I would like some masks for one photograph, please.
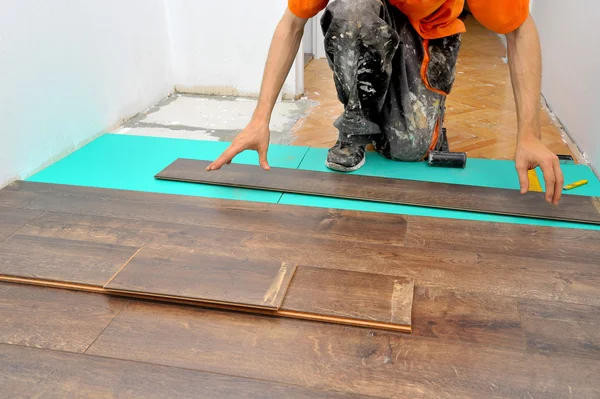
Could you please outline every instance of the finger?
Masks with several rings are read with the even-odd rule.
[[[259,163],[262,169],[266,170],[270,170],[270,167],[267,160],[267,153],[268,149],[266,148],[262,148],[258,150],[259,158]]]
[[[205,169],[208,171],[218,170],[227,163],[230,163],[232,159],[242,151],[242,149],[236,145],[232,144],[212,163]]]
[[[521,194],[524,194],[528,192],[529,188],[528,169],[526,165],[525,165],[520,164],[516,166],[520,185]]]
[[[554,195],[555,189],[556,179],[553,166],[551,161],[548,161],[541,164],[542,172],[543,172],[546,189],[546,193],[545,198],[547,202],[552,203]]]
[[[564,182],[564,177],[560,165],[558,158],[554,158],[553,167],[555,174],[556,181],[555,186],[555,190],[553,200],[553,204],[557,206],[561,198]]]

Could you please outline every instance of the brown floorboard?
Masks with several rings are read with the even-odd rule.
[[[138,248],[84,241],[61,239],[15,234],[0,243],[0,275],[31,278],[62,282],[103,286],[136,252]]]
[[[412,335],[446,340],[485,344],[491,346],[498,346],[524,350],[526,347],[516,298],[464,292],[433,287],[416,287],[413,303],[413,314]]]
[[[393,245],[403,245],[406,231],[406,223],[403,216],[365,212],[292,206],[274,207],[270,204],[141,192],[16,181],[0,191],[0,206],[97,216],[121,218],[248,231],[256,231],[281,234],[288,234],[290,230],[300,231],[313,237],[332,238],[357,242],[378,242]],[[373,230],[371,235],[361,234],[365,226],[370,226]]]
[[[0,241],[8,237],[24,226],[28,222],[42,214],[44,212],[23,209],[19,209],[4,207],[0,207]]]
[[[273,261],[256,261],[245,258],[206,255],[195,249],[166,245],[156,247],[144,247],[103,287],[110,291],[126,291],[158,297],[163,296],[197,301],[240,305],[250,307],[276,310],[280,307],[297,266]]]
[[[519,307],[522,316],[524,329],[528,347],[532,351],[543,353],[560,353],[600,360],[600,330],[597,325],[600,318],[600,307],[581,305],[559,305],[548,301],[520,300]]]
[[[159,179],[203,183],[283,192],[401,204],[498,214],[587,223],[600,224],[600,198],[569,195],[563,195],[560,205],[556,207],[545,202],[543,193],[532,192],[522,195],[516,190],[428,182],[336,173],[329,173],[283,168],[273,168],[267,173],[258,166],[231,164],[218,171],[207,172],[205,168],[211,163],[206,161],[187,159],[178,159],[155,176]]]
[[[283,310],[345,318],[398,324],[411,326],[411,313],[413,301],[414,283],[413,279],[391,276],[300,266],[296,271],[281,308]]]
[[[86,355],[75,354],[0,344],[0,384],[3,393],[11,397],[56,399],[71,398],[138,398],[142,399],[163,398],[199,399],[234,398],[250,399],[255,398],[280,398],[284,397],[303,398],[337,398],[358,397],[296,386],[185,369]]]
[[[566,356],[549,356],[517,350],[410,336],[403,334],[370,331],[334,325],[229,313],[164,305],[131,303],[90,347],[88,354],[126,359],[287,383],[305,385],[312,388],[342,390],[352,393],[386,397],[396,396],[403,397],[570,397],[596,397],[600,392],[596,379],[600,369],[600,363],[589,359]]]
[[[84,352],[125,305],[127,301],[106,296],[71,291],[4,283],[0,284],[0,343],[12,344],[74,352]]]
[[[493,253],[505,255],[531,257],[552,260],[558,259],[567,261],[582,262],[588,262],[592,264],[599,264],[600,252],[600,231],[568,228],[562,229],[542,226],[501,223],[435,218],[428,218],[407,216],[410,228],[407,234],[407,246],[435,249],[441,248],[465,251]]]

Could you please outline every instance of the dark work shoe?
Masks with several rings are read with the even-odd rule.
[[[363,166],[365,162],[365,145],[360,145],[342,142],[338,140],[334,146],[329,150],[326,162],[325,163],[328,168],[342,172],[349,172],[357,170]]]

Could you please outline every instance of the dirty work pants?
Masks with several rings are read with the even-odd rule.
[[[334,0],[329,3],[321,20],[321,26],[325,36],[325,48],[328,61],[333,73],[339,100],[344,104],[344,113],[333,123],[339,129],[339,139],[344,142],[359,144],[374,144],[376,149],[384,156],[398,161],[420,161],[433,149],[439,149],[445,99],[454,82],[455,69],[460,43],[460,34],[438,39],[426,40],[421,38],[404,15],[386,0]]]

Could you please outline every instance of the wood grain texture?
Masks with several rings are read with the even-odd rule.
[[[386,397],[463,397],[468,398],[495,397],[511,398],[542,397],[569,397],[570,392],[576,397],[592,398],[600,394],[596,378],[600,370],[600,362],[578,357],[541,355],[524,351],[478,344],[417,337],[404,334],[369,331],[330,324],[305,322],[291,319],[280,319],[163,305],[132,303],[122,312],[88,350],[89,354],[181,367],[308,386],[312,388],[342,390],[349,393]]]
[[[0,343],[2,343],[83,353],[89,346],[123,308],[127,301],[102,295],[97,295],[71,291],[4,283],[0,283]]]
[[[505,347],[520,350],[526,350],[525,339],[518,307],[518,299],[508,297],[477,293],[471,293],[434,287],[416,287],[414,296],[412,334],[418,336],[446,340],[476,343],[497,347]]]
[[[394,218],[362,217],[360,212],[334,215],[326,210],[304,213],[307,208],[222,201],[203,203],[203,199],[29,183],[19,183],[0,191],[0,205],[46,212],[20,229],[19,235],[50,239],[139,248],[168,244],[198,250],[207,255],[292,263],[322,268],[414,278],[416,282],[412,315],[412,334],[407,334],[254,314],[134,301],[112,321],[86,353],[226,374],[329,390],[381,397],[433,397],[498,398],[563,397],[598,398],[600,391],[595,379],[600,372],[595,329],[600,322],[594,310],[600,306],[600,270],[597,266],[598,232],[401,216],[398,231],[408,235],[389,238],[378,236],[378,228],[391,235]],[[19,323],[6,323],[5,334],[19,336]],[[54,318],[70,317],[67,306],[62,317],[59,310]],[[366,220],[388,220],[382,224],[369,224]]]
[[[600,307],[574,304],[559,304],[546,301],[520,300],[519,307],[522,317],[527,345],[530,350],[546,354],[561,353],[589,358],[600,361],[600,331],[597,326],[600,321]]]
[[[600,231],[568,228],[563,229],[550,227],[502,223],[494,223],[451,219],[429,218],[407,216],[410,222],[410,230],[407,234],[407,246],[435,249],[442,248],[464,251],[493,253],[505,255],[531,257],[552,260],[558,259],[598,264],[598,255],[600,251]]]
[[[123,291],[155,297],[168,297],[208,303],[218,303],[275,310],[280,307],[288,287],[296,269],[295,265],[270,261],[255,261],[245,258],[206,255],[192,248],[163,245],[159,247],[144,247],[103,287],[111,292]]]
[[[0,243],[0,275],[55,281],[61,282],[102,286],[135,254],[138,248],[108,244],[24,235],[15,234]]]
[[[44,212],[22,209],[18,209],[6,207],[0,207],[0,241],[1,241],[8,237],[24,226],[28,222],[42,214]]]
[[[274,208],[271,204],[152,193],[17,181],[0,190],[0,206],[95,216],[112,217],[197,226],[223,228],[246,231],[257,231],[280,234],[288,234],[292,225],[294,230],[316,237],[333,238],[351,241],[386,243],[392,245],[403,245],[406,231],[406,222],[403,216],[378,213],[279,205]],[[365,225],[373,226],[372,235],[361,235]]]
[[[122,265],[112,274],[95,275],[93,268],[74,262],[66,262],[70,251],[68,246],[62,246],[61,260],[67,270],[60,272],[61,262],[56,264],[53,273],[79,277],[61,282],[38,275],[2,276],[1,280],[21,283],[113,294],[129,297],[166,300],[172,302],[214,307],[214,303],[234,305],[227,309],[246,311],[251,307],[275,310],[279,308],[296,266],[286,266],[285,273],[278,275],[287,252],[294,251],[294,241],[289,242],[288,250],[281,246],[280,257],[273,258],[258,254],[261,250],[252,246],[238,252],[236,248],[253,239],[254,233],[210,228],[50,212],[48,212],[22,229],[23,237],[37,240],[55,242],[58,249],[63,241],[80,246],[98,245],[115,246],[122,244],[144,246],[141,250],[128,260],[123,259]],[[319,298],[320,303],[291,298],[290,306],[268,314],[284,317],[289,317],[406,332],[410,332],[410,312],[412,305],[413,284],[412,279],[352,272],[315,269],[313,273],[306,273],[298,281],[298,295],[304,295],[304,290],[313,287],[311,298]],[[34,253],[43,253],[34,240],[30,246]],[[277,238],[267,235],[266,240],[277,242]],[[271,270],[266,274],[260,274],[267,269]],[[260,259],[250,260],[258,255]],[[324,283],[331,285],[328,289]]]
[[[94,356],[74,354],[0,344],[0,384],[5,394],[11,397],[56,399],[71,398],[122,398],[159,399],[170,398],[193,399],[238,398],[247,399],[292,397],[297,398],[346,398],[355,396],[270,382],[197,371]]]
[[[299,266],[285,297],[281,310],[330,316],[334,317],[372,321],[410,326],[414,287],[414,280],[409,278],[336,270]]]
[[[205,169],[211,162],[179,158],[154,177],[159,179],[181,181],[312,195],[439,208],[518,216],[596,224],[600,224],[600,212],[595,206],[593,197],[562,195],[560,206],[556,207],[545,202],[543,193],[532,192],[522,195],[516,190],[428,182],[337,173],[329,173],[283,168],[272,168],[267,173],[258,166],[233,164],[218,171],[207,172]]]

